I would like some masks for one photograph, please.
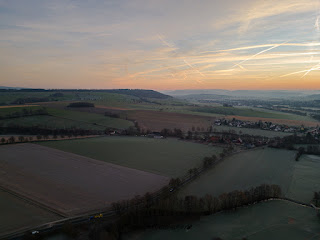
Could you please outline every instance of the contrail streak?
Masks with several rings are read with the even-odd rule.
[[[309,69],[295,72],[287,74],[281,76],[279,77],[284,77],[300,73],[305,73],[301,78],[305,76],[310,72],[314,70],[320,70],[320,63],[316,65]]]
[[[319,31],[320,30],[319,25],[319,15],[316,19],[315,24],[316,25],[314,25],[317,31]]]
[[[188,62],[184,59],[183,61],[191,68],[195,71],[199,73],[201,76],[205,77],[205,76],[200,70],[195,68]]]
[[[243,65],[238,64],[238,65],[241,69],[246,71],[247,69],[242,66]]]
[[[308,75],[311,71],[318,70],[320,70],[320,61],[318,64],[314,66],[309,69],[296,72],[290,73],[279,77],[283,77],[295,74],[302,73],[304,72],[303,76],[300,77],[303,78]],[[319,32],[320,30],[319,21],[320,15],[318,15],[315,22],[314,26],[317,32]],[[317,43],[313,43],[312,45],[308,45],[311,46],[318,46]],[[309,61],[309,62],[312,61],[313,57],[313,55],[312,55]]]
[[[320,68],[320,63],[318,63],[318,64],[314,66],[308,70],[307,71],[301,78],[305,77],[307,75],[312,71],[315,70],[319,70]]]
[[[208,51],[200,52],[200,54],[211,53],[227,52],[232,51],[236,51],[252,49],[261,48],[270,47],[274,47],[272,46],[277,45],[279,44],[264,44],[260,45],[255,45],[243,47],[227,49],[218,50],[214,51]],[[279,45],[288,46],[295,46],[300,47],[298,46],[305,47],[320,46],[320,44],[319,42],[309,43],[286,43],[288,42],[280,44]],[[320,21],[320,18],[319,19]]]
[[[157,35],[159,39],[162,43],[168,47],[173,49],[173,53],[174,51],[177,55],[178,54],[176,50],[176,47],[172,44],[169,43],[159,34]],[[185,59],[183,59],[184,63],[188,66],[193,70],[197,72],[203,77],[205,77],[205,75],[198,69],[197,69],[193,66]],[[202,84],[202,81],[195,80],[198,82],[201,82]]]
[[[280,46],[287,43],[288,41],[285,42],[281,44],[278,44],[274,45],[271,47],[267,49],[261,51],[253,55],[237,64],[236,64],[231,68],[233,68],[240,65],[245,62],[248,61],[261,54],[271,50]]]

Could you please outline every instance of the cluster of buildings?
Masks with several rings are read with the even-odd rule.
[[[289,126],[282,124],[275,124],[271,122],[261,122],[263,121],[256,122],[244,121],[236,119],[229,120],[227,119],[219,119],[215,120],[214,125],[219,126],[227,126],[241,128],[253,128],[265,130],[280,132],[286,132],[290,133],[301,132],[305,132],[307,129],[302,126]]]
[[[228,135],[222,134],[224,135],[218,135],[210,136],[207,140],[208,144],[209,143],[219,144],[217,143],[225,144],[234,144],[249,149],[254,148],[258,146],[262,146],[267,145],[269,140],[257,137],[240,137],[239,135],[235,134],[226,134]]]

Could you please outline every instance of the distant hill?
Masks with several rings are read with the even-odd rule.
[[[6,91],[15,92],[57,92],[57,91],[61,93],[66,92],[102,92],[120,94],[133,96],[141,98],[147,98],[162,99],[173,98],[170,96],[153,90],[133,89],[93,89],[95,90],[87,89],[34,89],[20,88],[22,89],[16,88],[12,88],[0,87],[0,91],[3,92],[8,92]]]
[[[220,89],[205,89],[203,90],[184,90],[164,91],[164,93],[173,96],[180,96],[186,98],[196,98],[203,99],[204,95],[207,98],[214,98],[220,95],[220,96],[238,98],[270,98],[268,99],[274,98],[279,99],[292,98],[296,98],[307,97],[311,95],[315,95],[320,94],[320,91],[316,90],[300,90],[302,91],[294,90],[237,90],[233,91]]]
[[[313,94],[308,96],[307,95],[306,100],[320,100],[320,94]]]
[[[116,89],[112,90],[101,90],[111,93],[115,93],[120,94],[129,95],[142,98],[150,98],[163,99],[172,98],[171,96],[163,94],[159,92],[153,90],[149,90],[131,89]]]
[[[24,88],[16,87],[10,87],[4,86],[0,86],[0,89],[12,89],[19,90]]]
[[[232,97],[227,95],[211,94],[192,94],[188,95],[180,95],[174,96],[181,99],[188,99],[203,100],[207,100],[222,99],[220,98],[227,99],[231,99]]]
[[[173,96],[191,95],[207,94],[207,95],[211,94],[224,95],[230,94],[231,91],[227,90],[219,89],[205,89],[195,90],[189,89],[191,90],[186,89],[188,90],[183,90],[161,91],[164,93]]]

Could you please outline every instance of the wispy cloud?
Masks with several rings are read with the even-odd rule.
[[[26,82],[33,87],[87,87],[94,83],[94,88],[105,87],[139,87],[168,88],[183,87],[208,88],[212,86],[230,87],[263,86],[265,79],[269,79],[268,84],[277,86],[277,81],[300,84],[302,76],[304,82],[315,84],[315,79],[320,76],[318,63],[320,62],[319,0],[295,0],[271,1],[239,0],[213,1],[205,0],[200,4],[187,0],[183,4],[167,0],[161,1],[145,1],[141,0],[123,1],[66,1],[61,0],[45,1],[31,0],[27,2],[13,0],[0,2],[1,11],[0,20],[0,85],[9,85],[13,82],[17,85],[23,86]]]

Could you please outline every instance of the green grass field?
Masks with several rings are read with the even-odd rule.
[[[38,106],[30,106],[26,107],[22,106],[21,107],[17,106],[14,107],[10,107],[0,108],[0,116],[1,116],[5,117],[7,114],[18,113],[16,112],[22,113],[23,111],[23,109],[25,109],[29,111],[32,110],[32,111],[35,110],[42,108]]]
[[[67,110],[48,108],[48,110],[49,114],[55,117],[74,121],[78,122],[82,123],[81,122],[89,124],[93,124],[102,125],[99,127],[107,128],[105,127],[110,127],[124,129],[135,125],[130,121],[118,118],[113,118],[109,117],[99,114],[92,113],[82,112]]]
[[[315,191],[320,191],[320,157],[312,155],[302,155],[299,161],[294,166],[293,173],[293,177],[289,188],[287,194],[287,196],[293,199],[297,199],[304,202],[310,202],[310,198],[311,200]]]
[[[239,209],[235,211],[223,212],[207,217],[203,217],[198,221],[192,223],[192,228],[188,231],[184,229],[170,229],[156,230],[152,229],[141,232],[133,233],[124,237],[125,240],[156,240],[169,239],[182,240],[205,239],[211,240],[220,238],[224,240],[240,240],[245,238],[251,240],[289,239],[291,240],[312,239],[319,239],[320,231],[319,220],[316,213],[313,209],[300,206],[291,203],[279,201],[274,201],[270,202],[265,202]]]
[[[0,190],[0,211],[1,215],[0,220],[0,239],[2,234],[12,231],[15,231],[21,228],[28,226],[35,226],[60,219],[60,217],[56,215],[41,208],[39,208],[18,198],[17,198],[10,194]]]
[[[100,160],[128,167],[155,173],[172,177],[179,177],[187,173],[188,170],[201,165],[203,157],[221,153],[221,148],[192,143],[174,139],[155,139],[143,137],[104,137],[100,138],[96,138],[76,140],[71,140],[39,143],[46,146]]]
[[[7,105],[11,104],[15,101],[20,98],[34,98],[32,97],[41,98],[48,98],[51,100],[59,100],[57,101],[70,100],[74,99],[77,97],[75,93],[73,92],[66,92],[62,93],[65,95],[62,97],[53,97],[49,95],[51,95],[55,93],[56,92],[1,92],[0,95],[0,105]]]
[[[215,125],[214,124],[213,129],[216,129],[216,131],[228,131],[232,130],[236,132],[238,135],[241,131],[241,134],[246,134],[253,135],[264,136],[269,138],[278,137],[282,137],[292,135],[292,133],[280,132],[271,131],[258,129],[246,128],[241,128],[225,126],[219,126]]]
[[[202,196],[208,193],[217,196],[225,192],[229,192],[235,190],[244,190],[264,183],[269,184],[276,184],[281,186],[284,196],[308,203],[312,200],[314,191],[319,191],[320,187],[320,158],[315,156],[307,155],[303,155],[298,162],[294,160],[295,151],[281,150],[267,148],[265,149],[249,151],[228,157],[215,168],[211,170],[181,190],[179,194],[181,196],[191,195]]]
[[[227,158],[213,169],[203,175],[199,178],[188,185],[180,191],[179,195],[182,196],[190,195],[203,196],[208,193],[214,196],[218,196],[223,193],[230,192],[234,190],[244,190],[264,183],[269,184],[277,184],[281,186],[283,192],[287,193],[293,174],[294,166],[297,162],[294,160],[295,152],[293,151],[272,149],[266,148],[267,149],[253,150],[234,155]]]
[[[195,112],[208,113],[217,115],[217,114],[222,116],[225,115],[231,115],[249,117],[271,118],[276,119],[285,119],[292,120],[307,121],[311,121],[316,122],[316,120],[308,116],[302,116],[294,114],[286,113],[275,111],[263,109],[254,108],[246,107],[196,107],[192,109],[189,109]]]
[[[3,126],[17,125],[25,127],[37,126],[51,129],[58,128],[79,128],[89,130],[104,130],[108,127],[114,128],[125,129],[129,127],[135,125],[130,121],[122,119],[108,117],[100,114],[89,113],[85,112],[80,112],[60,109],[46,108],[50,116],[46,115],[32,116],[21,117],[17,118],[5,119],[0,120],[0,125]],[[36,106],[34,107],[26,107],[20,108],[16,107],[10,108],[0,108],[0,115],[5,115],[9,113],[17,112],[21,112],[23,108],[35,110],[41,108]]]
[[[52,129],[61,128],[77,128],[89,130],[105,130],[107,126],[108,127],[121,128],[125,125],[119,124],[118,124],[117,120],[110,119],[110,121],[105,121],[103,126],[92,124],[94,123],[86,123],[78,120],[74,120],[59,118],[51,116],[28,116],[30,117],[25,117],[10,119],[0,120],[0,125],[5,127],[12,126],[30,127],[35,126]]]

